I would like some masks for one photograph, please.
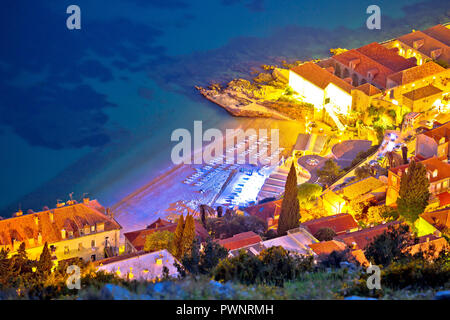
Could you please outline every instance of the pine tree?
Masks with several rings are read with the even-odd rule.
[[[50,250],[49,250],[47,242],[45,242],[42,253],[41,253],[38,264],[38,270],[41,272],[45,274],[49,274],[50,273],[53,266]]]
[[[183,232],[182,242],[183,250],[184,254],[189,253],[192,247],[193,242],[195,237],[195,222],[193,216],[188,214],[186,218],[185,226]]]
[[[293,163],[288,174],[285,186],[285,191],[278,223],[278,230],[277,228],[278,235],[285,235],[288,230],[295,228],[299,226],[300,216],[300,211],[299,202],[297,196],[297,175],[295,167]]]
[[[408,167],[408,171],[403,173],[401,178],[399,196],[397,200],[398,213],[408,222],[412,224],[416,221],[421,213],[423,213],[427,205],[430,196],[429,189],[429,182],[426,169],[421,163],[416,163],[413,159]]]
[[[175,232],[174,241],[173,241],[175,248],[176,255],[175,255],[178,259],[182,258],[184,253],[183,242],[183,234],[185,222],[184,224],[184,218],[183,214],[179,217],[178,223]]]
[[[218,206],[217,209],[217,217],[220,218],[222,217],[223,209],[221,206]]]
[[[204,227],[206,227],[206,212],[205,205],[201,204],[203,205],[200,205],[200,210],[201,220]]]

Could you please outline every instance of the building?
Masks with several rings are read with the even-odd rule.
[[[416,140],[416,149],[415,154],[417,158],[422,160],[427,159],[432,157],[436,157],[441,160],[446,160],[450,159],[449,141],[450,139],[450,122],[448,122],[437,128],[433,129],[421,134],[417,135]]]
[[[420,217],[432,225],[441,232],[444,233],[448,233],[450,229],[450,210],[448,209],[443,209],[445,210],[441,210],[430,212],[426,212],[421,214]]]
[[[164,274],[164,266],[168,271],[168,275],[171,277],[178,277],[178,271],[174,264],[175,262],[179,263],[166,249],[150,253],[139,252],[123,255],[99,261],[96,263],[97,267],[97,271],[103,271],[116,274],[118,277],[129,280],[150,281],[163,278]]]
[[[336,124],[341,132],[345,128],[339,119],[339,115],[346,115],[351,111],[352,101],[351,93],[353,86],[337,76],[316,64],[311,62],[308,62],[290,69],[289,78],[289,86],[301,96],[303,101],[313,104],[315,112],[314,119],[321,119],[323,122]]]
[[[432,235],[424,236],[418,238],[418,243],[411,246],[407,247],[405,251],[412,255],[422,252],[424,256],[428,256],[426,255],[431,253],[433,258],[437,258],[440,252],[448,250],[448,244],[445,238]]]
[[[318,242],[308,231],[302,228],[296,228],[288,231],[286,236],[279,237],[261,242],[267,248],[276,246],[280,246],[288,251],[306,255],[312,254],[312,252],[308,245]]]
[[[367,177],[367,178],[348,184],[340,188],[335,188],[334,190],[328,189],[321,195],[320,200],[321,204],[326,211],[333,214],[344,213],[349,212],[349,203],[357,201],[361,202],[364,201],[372,201],[376,202],[380,199],[384,198],[387,186],[382,180],[374,177]]]
[[[272,201],[245,208],[244,211],[250,215],[255,216],[267,223],[268,229],[276,230],[278,226],[278,221],[281,210],[282,200],[275,200],[277,201]]]
[[[315,254],[320,255],[327,255],[333,252],[334,251],[342,251],[346,249],[348,247],[344,243],[339,241],[333,240],[329,241],[324,241],[316,243],[313,243],[309,245],[310,248]]]
[[[433,157],[419,162],[424,165],[427,171],[427,175],[430,183],[430,192],[432,196],[436,196],[442,193],[447,192],[449,188],[450,172],[450,164],[444,161],[439,160],[437,157]],[[389,169],[388,174],[388,185],[386,199],[386,205],[390,205],[395,204],[399,195],[401,176],[407,171],[409,164],[404,165]]]
[[[440,105],[441,100],[443,92],[442,90],[430,84],[424,87],[419,88],[403,94],[403,105],[407,107],[414,112],[425,112],[431,109],[433,106]]]
[[[9,249],[11,255],[18,251],[20,244],[24,243],[29,259],[38,259],[46,242],[52,254],[52,259],[56,261],[77,258],[81,258],[87,261],[101,259],[107,256],[113,256],[118,254],[120,231],[121,227],[114,219],[112,215],[106,214],[106,210],[95,200],[84,199],[82,204],[73,202],[69,205],[61,205],[57,208],[24,215],[20,210],[13,218],[0,220],[0,249]]]
[[[334,70],[336,75],[350,82],[355,87],[368,83],[380,89],[385,89],[387,86],[387,77],[395,73],[416,66],[415,62],[404,58],[400,56],[394,51],[386,48],[375,42],[356,49],[349,50],[340,54],[336,55],[331,58],[334,63]]]
[[[349,214],[342,213],[336,215],[328,216],[317,219],[311,220],[303,223],[299,226],[305,229],[314,236],[321,229],[325,228],[329,228],[333,230],[337,235],[358,230],[358,225],[355,219]]]
[[[398,54],[406,58],[415,58],[419,66],[429,60],[441,61],[450,65],[450,30],[446,27],[439,24],[435,26],[422,31],[414,31],[408,34],[402,36],[391,42],[387,43],[387,46],[396,50]]]
[[[144,250],[145,242],[147,236],[155,232],[164,231],[175,232],[178,222],[173,223],[160,219],[159,219],[147,226],[147,228],[140,230],[124,233],[125,241],[125,253],[138,252]],[[203,242],[209,235],[208,233],[201,223],[195,219],[195,228],[196,236]]]
[[[344,234],[338,235],[333,239],[339,241],[340,241],[346,244],[350,249],[355,250],[360,249],[364,251],[367,246],[372,242],[375,237],[380,235],[387,231],[389,226],[396,226],[401,223],[397,221],[379,225],[374,227],[368,228],[353,232]]]
[[[261,251],[265,249],[264,245],[262,244],[262,240],[260,236],[250,230],[249,232],[245,232],[234,235],[231,237],[226,239],[218,240],[218,243],[224,247],[229,250],[229,256],[237,256],[240,250],[243,250],[252,255],[258,255]]]
[[[319,154],[322,152],[328,137],[324,135],[312,134],[306,134],[300,133],[297,138],[296,142],[293,149],[293,155],[294,157],[299,151],[302,155]]]

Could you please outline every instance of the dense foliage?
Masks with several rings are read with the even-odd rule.
[[[284,197],[282,203],[281,210],[278,223],[278,230],[277,228],[278,235],[285,235],[287,231],[295,228],[299,226],[300,222],[300,208],[299,204],[297,186],[297,174],[296,169],[294,163],[293,163],[288,174],[285,186]]]
[[[257,217],[253,216],[231,215],[233,216],[224,216],[220,218],[208,218],[206,221],[206,228],[214,238],[227,238],[231,237],[236,234],[244,232],[251,231],[261,235],[268,229],[266,223]]]

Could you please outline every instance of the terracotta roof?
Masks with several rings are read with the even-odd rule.
[[[442,207],[446,206],[450,204],[450,194],[449,192],[445,192],[438,195],[439,201],[439,206]]]
[[[365,94],[369,96],[373,96],[381,93],[381,90],[380,90],[374,86],[368,83],[366,83],[361,85],[357,87],[356,88],[356,89],[361,91],[365,93]]]
[[[433,235],[426,235],[428,236],[423,236],[419,238],[419,242],[417,244],[407,247],[405,251],[406,251],[413,255],[419,252],[423,252],[425,254],[430,251],[434,249],[434,257],[437,257],[442,250],[448,249],[448,244],[445,238],[441,237],[437,237]]]
[[[339,241],[333,240],[329,241],[325,241],[316,243],[309,244],[309,246],[315,253],[319,255],[322,254],[329,254],[333,252],[334,251],[341,251],[345,250],[347,246],[343,243]]]
[[[399,55],[395,52],[387,48],[376,42],[374,42],[357,49],[356,50],[366,56],[389,69],[395,72],[401,71],[415,66],[416,64],[405,58]]]
[[[277,214],[278,216],[281,210],[282,200],[282,199],[278,200],[277,200],[245,208],[244,211],[251,215],[255,216],[266,222],[268,218],[274,218]]]
[[[229,250],[234,250],[242,248],[248,246],[256,244],[262,242],[262,240],[260,236],[255,233],[251,231],[247,232],[245,232],[237,234],[232,237],[225,239],[219,240],[218,243],[224,247]]]
[[[384,182],[372,176],[352,183],[345,186],[338,191],[337,190],[337,194],[345,198],[345,199],[352,200],[358,197],[369,193],[377,190],[386,186]]]
[[[82,236],[79,231],[86,226],[94,226],[98,224],[104,223],[104,231],[118,230],[122,228],[115,220],[96,209],[101,207],[96,200],[88,203],[81,203],[24,215],[3,220],[0,221],[0,245],[5,246],[13,246],[13,238],[17,241],[25,243],[27,249],[41,246],[46,242],[50,244],[64,240],[62,236],[61,230],[72,231],[74,238]],[[42,242],[38,243],[38,235],[40,234],[42,238]],[[69,238],[69,234],[65,237]]]
[[[346,243],[350,247],[354,249],[360,249],[364,250],[368,244],[370,244],[376,236],[383,234],[383,232],[387,231],[390,225],[399,225],[400,223],[399,221],[395,221],[389,223],[383,224],[370,228],[368,228],[353,232],[345,234],[338,235],[333,239]],[[357,247],[352,247],[354,243]]]
[[[357,250],[353,250],[352,249],[351,254],[359,264],[365,267],[368,267],[370,264],[365,255],[363,251],[364,250],[358,249]]]
[[[446,139],[444,140],[449,141],[450,139],[450,121],[436,128],[423,133],[425,135],[429,137],[434,139],[438,144],[442,137],[445,137]]]
[[[294,72],[315,85],[320,88],[324,89],[331,83],[332,83],[346,92],[351,93],[353,86],[342,79],[322,68],[316,64],[311,62],[308,62],[301,65],[295,67],[291,69]]]
[[[431,76],[438,74],[446,70],[446,69],[435,63],[432,60],[421,65],[404,70],[394,74],[388,76],[388,79],[392,80],[398,85],[403,85],[411,83],[425,78]]]
[[[427,171],[432,173],[437,169],[437,176],[435,177],[431,174],[428,181],[432,182],[439,181],[446,178],[450,178],[450,165],[446,162],[442,161],[435,157],[433,157],[428,159],[417,162],[422,164],[426,167]],[[390,168],[389,171],[390,171],[397,175],[401,175],[410,164],[399,166],[394,168]]]
[[[444,209],[446,210],[442,210],[431,212],[426,212],[421,214],[420,217],[421,217],[426,221],[437,228],[437,229],[442,231],[442,230],[446,228],[450,228],[450,209]]]
[[[450,50],[449,46],[435,38],[431,36],[431,34],[438,35],[437,28],[434,32],[429,30],[427,34],[421,31],[416,31],[402,36],[396,39],[399,41],[427,56],[431,58],[433,51],[438,49],[442,50],[441,54],[436,58],[439,60],[450,61]],[[418,47],[414,45],[418,41],[422,41],[422,45]]]
[[[128,240],[135,249],[135,250],[140,251],[144,249],[145,241],[147,236],[155,232],[164,231],[175,232],[178,223],[171,223],[161,226],[157,227],[153,227],[135,231],[124,233],[124,237]],[[195,220],[195,230],[196,234],[201,240],[205,240],[209,235],[207,231],[199,221]],[[156,221],[149,225],[150,226],[155,225]]]
[[[358,228],[358,225],[354,218],[349,214],[341,213],[343,214],[334,215],[312,220],[303,223],[299,226],[306,228],[313,236],[317,233],[317,231],[323,228],[330,228],[334,230],[338,234],[344,233],[348,231],[353,229]]]
[[[416,101],[429,97],[440,94],[442,94],[443,91],[436,87],[430,84],[430,85],[413,90],[402,95],[410,100],[415,101]]]
[[[394,73],[394,71],[377,62],[366,56],[360,52],[355,49],[353,49],[332,57],[334,59],[338,61],[343,64],[349,68],[353,61],[357,61],[357,62],[353,69],[354,71],[364,77],[367,77],[369,71],[376,70],[377,72],[374,77],[372,81],[381,87],[386,87],[386,80],[387,76]]]
[[[448,46],[450,46],[450,29],[440,24],[439,24],[435,26],[422,31],[422,32]]]

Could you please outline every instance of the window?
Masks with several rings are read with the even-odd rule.
[[[325,104],[331,103],[330,102],[330,98],[329,97],[325,99]]]
[[[91,246],[93,249],[96,245],[95,239],[91,241]]]
[[[64,249],[64,254],[69,254],[70,250],[69,251],[69,246],[65,246]]]
[[[96,255],[94,254],[92,255],[91,256],[91,261],[95,261],[96,259]]]
[[[83,245],[84,244],[80,243],[78,245],[78,251],[79,251],[83,250]]]
[[[91,226],[91,232],[95,232],[95,226],[93,226],[95,225]]]

